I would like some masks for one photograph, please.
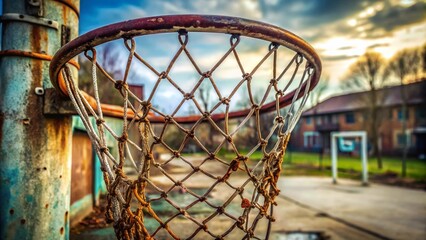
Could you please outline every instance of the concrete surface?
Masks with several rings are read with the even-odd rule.
[[[340,179],[338,184],[335,185],[331,184],[331,178],[288,177],[284,177],[280,182],[280,187],[283,195],[303,206],[308,207],[313,211],[325,213],[331,216],[379,234],[385,237],[393,239],[426,239],[426,191],[414,190],[388,186],[373,184],[367,187],[361,186],[360,182]]]
[[[282,177],[279,182],[279,186],[282,190],[281,194],[277,200],[279,206],[274,208],[275,216],[277,221],[273,225],[273,233],[270,239],[274,240],[291,239],[313,239],[311,238],[290,238],[283,233],[290,232],[319,232],[326,239],[426,239],[426,192],[373,184],[367,187],[363,187],[360,182],[340,179],[338,185],[333,185],[330,178],[292,177]],[[108,229],[86,231],[77,235],[72,235],[71,239],[84,239],[105,240],[114,239],[114,231],[109,227]],[[191,182],[184,182],[187,187],[203,188],[212,184],[202,175],[194,175]],[[184,231],[191,231],[193,223],[183,218],[173,220],[175,227],[180,229],[183,236],[187,236]],[[218,218],[218,221],[209,223],[209,228],[220,232],[221,228],[225,229],[230,223],[228,218]],[[220,202],[232,189],[223,186],[217,188],[212,194],[213,198]],[[175,179],[181,179],[186,175],[184,167],[171,166],[171,173]],[[159,184],[165,186],[169,185],[168,180],[160,176],[156,176],[152,179]],[[215,169],[213,165],[206,164],[206,169],[216,172],[220,172],[224,169]],[[237,185],[245,179],[236,177],[232,181]],[[201,234],[195,239],[209,239],[212,237]],[[238,232],[226,239],[240,239]],[[168,239],[159,234],[156,239]],[[236,202],[234,206],[239,206],[240,202]],[[258,224],[264,228],[266,224]],[[229,211],[233,210],[231,204]]]

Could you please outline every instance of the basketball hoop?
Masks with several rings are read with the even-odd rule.
[[[113,223],[118,239],[172,239],[210,237],[216,239],[232,238],[257,239],[268,239],[273,221],[273,207],[279,192],[277,184],[285,151],[290,135],[300,116],[309,93],[317,85],[321,71],[321,64],[318,56],[310,45],[286,30],[264,23],[238,18],[219,16],[176,15],[136,19],[107,26],[89,32],[68,43],[57,52],[50,65],[50,78],[56,89],[72,101],[83,122],[100,159],[108,194],[107,218]],[[219,60],[206,69],[200,68],[187,45],[194,32],[224,34],[229,34],[229,48]],[[164,33],[174,33],[178,49],[166,69],[156,69],[136,49],[138,37]],[[96,47],[116,39],[123,39],[129,54],[122,79],[113,79],[97,60]],[[157,76],[156,84],[146,99],[141,99],[128,88],[128,74],[133,61],[137,61]],[[80,90],[67,63],[82,52],[92,64],[93,97]],[[254,38],[264,41],[264,55],[255,67],[247,71],[240,59],[238,45],[247,38]],[[238,63],[236,71],[241,73],[232,91],[226,95],[219,90],[215,74],[218,67],[229,57]],[[189,91],[182,90],[169,73],[180,56],[186,56],[198,75]],[[168,82],[182,95],[180,104],[170,113],[166,113],[151,103],[159,97],[156,93],[161,82]],[[266,59],[272,59],[272,78],[264,81],[266,90],[261,100],[256,101],[253,95],[252,79],[261,65],[266,64]],[[99,83],[97,72],[103,74],[111,86],[111,90],[120,92],[123,100],[123,106],[113,106],[101,103],[98,88]],[[257,144],[243,154],[235,141],[239,132],[250,119],[254,119],[256,132]],[[209,81],[218,97],[217,102],[209,109],[202,108],[196,94],[204,81]],[[207,124],[216,131],[220,139],[216,147],[208,149],[197,134],[203,124]],[[250,108],[231,111],[230,103],[243,85],[247,87],[246,98]],[[171,147],[164,133],[169,126],[174,126],[183,137],[182,143],[176,148]],[[200,161],[192,160],[182,152],[191,141],[203,152]],[[278,48],[288,49],[294,52],[288,63],[283,66],[277,66]],[[184,116],[176,114],[185,102],[192,102],[196,107],[195,114]],[[106,120],[106,116],[123,119],[121,132],[115,131]],[[116,141],[119,151],[116,156],[110,152],[106,144],[106,135],[112,136]],[[183,176],[175,174],[171,166],[175,161],[189,169]],[[194,182],[210,182],[203,192],[194,191]],[[191,198],[190,202],[178,201],[172,196],[176,191]],[[165,204],[171,209],[169,214],[161,214],[154,206],[159,204]],[[229,146],[233,158],[218,156],[225,145]],[[156,147],[164,149],[170,157],[165,160],[155,154]],[[261,114],[273,114],[273,122],[261,122]],[[250,159],[256,151],[262,152],[262,159],[256,162]],[[204,214],[193,215],[193,209],[202,205]],[[133,166],[134,178],[124,169],[127,165]],[[266,124],[270,127],[268,134],[262,134],[261,126]],[[222,169],[214,174],[208,171],[215,165]],[[242,119],[232,129],[230,122],[237,118]],[[217,229],[217,224],[230,224],[225,228]],[[220,201],[212,196],[221,191]],[[164,185],[159,181],[160,177],[169,183]],[[275,100],[266,102],[271,93]],[[284,113],[279,110],[285,106],[288,110]],[[137,141],[132,139],[129,135],[137,135]],[[226,110],[220,112],[220,107]],[[229,190],[221,192],[225,188]]]

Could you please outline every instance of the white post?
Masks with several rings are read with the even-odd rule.
[[[331,146],[332,152],[331,150],[332,164],[332,171],[333,183],[336,184],[337,184],[337,151],[336,140],[335,133],[331,133]]]
[[[362,132],[361,135],[361,142],[362,146],[361,147],[362,169],[362,181],[363,185],[367,186],[368,184],[368,172],[367,153],[367,139],[366,132]]]

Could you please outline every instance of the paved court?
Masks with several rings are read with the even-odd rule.
[[[272,240],[290,239],[284,237],[284,232],[320,232],[324,238],[336,239],[426,239],[426,191],[421,191],[373,184],[367,187],[361,186],[360,182],[341,179],[337,185],[331,184],[331,178],[305,177],[282,177],[279,183],[282,191],[278,199],[278,205],[275,209],[275,214],[277,221],[273,226]],[[70,239],[114,239],[113,229],[106,229],[84,232],[78,235],[72,235]],[[204,181],[195,181],[198,185]],[[290,238],[294,239],[309,239],[307,238]]]
[[[343,223],[350,228],[359,230],[366,233],[370,232],[370,236],[378,235],[377,238],[401,239],[426,239],[426,191],[414,190],[375,184],[365,187],[361,186],[360,182],[340,179],[339,184],[335,185],[331,184],[331,178],[289,177],[284,177],[280,182],[280,186],[285,200],[297,205],[302,208],[312,212],[316,212],[318,216],[330,216],[328,218],[337,222]],[[315,230],[309,220],[297,220],[300,213],[296,212],[284,211],[288,214],[286,219],[296,223],[289,223],[283,220],[288,230],[300,228],[302,230]]]

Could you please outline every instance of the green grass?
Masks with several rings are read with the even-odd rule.
[[[377,163],[377,159],[371,156],[368,160],[368,168],[369,174],[375,175],[388,173],[391,172],[401,176],[401,159],[397,157],[382,157],[383,165],[382,169],[379,169]],[[295,152],[293,153],[287,153],[284,159],[285,165],[305,165],[319,168],[319,155],[314,153],[305,153]],[[345,173],[360,173],[362,170],[362,166],[360,157],[353,157],[340,154],[338,157],[338,169],[343,171]],[[407,161],[407,177],[418,180],[426,180],[426,161],[410,158]],[[331,159],[329,154],[324,154],[322,164],[324,169],[331,169]]]
[[[319,169],[319,155],[315,153],[287,152],[284,158],[284,175],[294,175],[317,176],[331,176],[331,159],[330,154],[324,154],[322,162],[322,169]],[[383,165],[382,169],[379,169],[377,163],[377,159],[373,157],[368,157],[368,170],[370,175],[395,174],[399,177],[401,176],[401,159],[397,157],[382,157]],[[339,154],[338,161],[339,177],[348,178],[359,178],[361,174],[362,168],[360,157],[353,157],[341,154]],[[415,179],[417,181],[426,181],[426,161],[410,158],[407,161],[407,178]],[[262,158],[262,152],[255,152],[249,157],[254,160],[258,160]],[[222,153],[219,154],[225,158],[230,159],[236,156],[232,153]],[[242,152],[242,154],[246,154],[246,152]]]

